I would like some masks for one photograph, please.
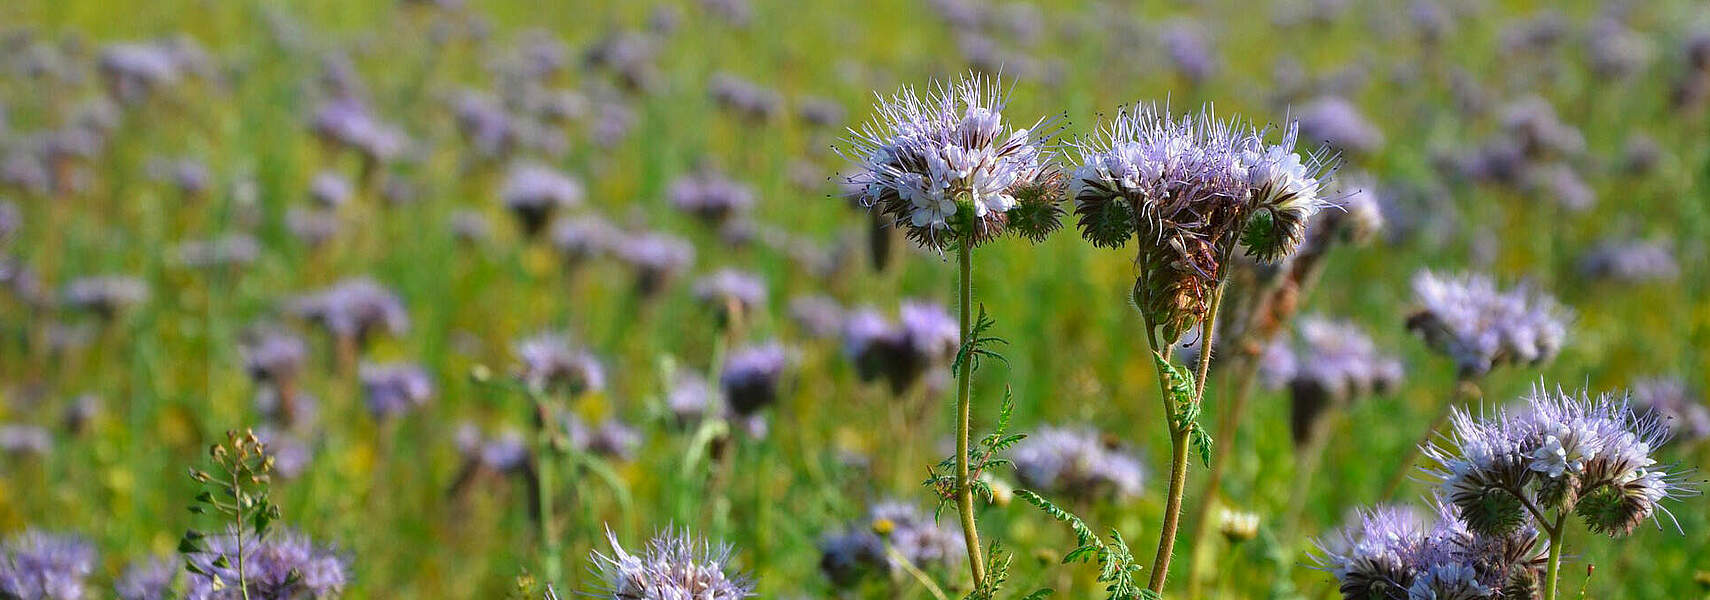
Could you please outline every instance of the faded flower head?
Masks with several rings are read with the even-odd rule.
[[[1016,447],[1013,453],[1013,459],[1018,476],[1024,485],[1081,499],[1095,499],[1104,497],[1131,498],[1141,494],[1144,480],[1144,472],[1139,462],[1133,455],[1107,443],[1097,431],[1084,428],[1044,427]]]
[[[79,600],[86,597],[88,590],[87,579],[94,570],[96,557],[94,547],[79,537],[30,530],[12,537],[0,546],[0,597],[22,600]]]
[[[365,402],[370,413],[377,419],[392,418],[424,405],[432,398],[434,391],[433,382],[427,371],[418,365],[405,363],[387,364],[363,364],[359,372]]]
[[[544,333],[522,340],[516,347],[516,353],[521,363],[523,381],[532,388],[543,392],[562,389],[574,396],[605,389],[606,375],[604,366],[596,355],[587,350],[574,346],[566,336],[552,333]]]
[[[923,98],[908,87],[877,106],[877,118],[851,134],[842,153],[859,163],[857,172],[847,178],[859,204],[887,214],[921,246],[942,250],[961,240],[975,245],[996,237],[1009,228],[1038,240],[1056,227],[1058,180],[1051,141],[1055,134],[1053,122],[1041,119],[1028,128],[1009,129],[1002,118],[1006,100],[1000,82],[969,74],[953,84],[941,84]]]
[[[753,596],[753,585],[746,577],[728,572],[731,547],[695,537],[686,530],[681,532],[665,531],[655,536],[639,554],[631,554],[623,549],[614,534],[608,530],[607,537],[612,548],[610,556],[596,551],[592,558],[595,569],[604,586],[594,597],[615,600],[738,600]]]
[[[1510,364],[1536,365],[1553,360],[1565,341],[1570,312],[1548,296],[1525,287],[1502,291],[1487,277],[1480,275],[1442,276],[1430,271],[1421,271],[1413,278],[1413,288],[1419,309],[1406,320],[1408,328],[1423,339],[1430,348],[1453,359],[1463,376],[1481,376],[1495,367]]]
[[[1452,432],[1424,451],[1436,465],[1427,472],[1441,481],[1444,499],[1458,507],[1471,530],[1488,535],[1505,535],[1527,525],[1530,515],[1522,509],[1528,505],[1576,513],[1592,531],[1615,537],[1629,534],[1640,522],[1666,512],[1663,501],[1697,493],[1678,471],[1658,464],[1652,455],[1669,438],[1668,427],[1653,415],[1636,415],[1624,399],[1607,395],[1591,398],[1584,391],[1574,394],[1535,387],[1522,407],[1479,418],[1457,407],[1452,416]]]
[[[261,539],[248,532],[210,535],[203,540],[204,551],[187,555],[187,560],[203,573],[189,572],[186,600],[238,600],[244,597],[274,599],[337,597],[348,582],[350,568],[346,560],[331,548],[316,543],[302,534],[288,530],[275,532]],[[238,585],[239,579],[237,554],[239,534],[243,536],[243,576],[248,585],[247,596]]]

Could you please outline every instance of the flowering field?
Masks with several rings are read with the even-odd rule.
[[[1537,3],[1506,0],[1155,2],[649,0],[638,2],[165,0],[126,7],[88,0],[8,0],[0,17],[0,599],[594,598],[664,600],[867,598],[1677,599],[1710,597],[1710,504],[1700,494],[1710,450],[1710,14],[1698,0]]]

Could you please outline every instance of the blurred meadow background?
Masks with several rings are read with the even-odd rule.
[[[916,248],[842,197],[846,129],[870,120],[876,94],[978,71],[1004,77],[1012,123],[1060,115],[1069,141],[1136,100],[1192,111],[1204,103],[1261,124],[1301,120],[1301,146],[1340,152],[1342,194],[1369,194],[1383,225],[1367,243],[1337,246],[1297,313],[1355,324],[1402,367],[1396,384],[1348,403],[1328,425],[1313,485],[1300,491],[1288,385],[1258,387],[1223,469],[1220,506],[1257,516],[1256,531],[1218,523],[1179,544],[1170,597],[1245,598],[1337,598],[1335,579],[1313,563],[1311,541],[1375,501],[1455,388],[1456,366],[1409,332],[1415,272],[1476,273],[1552,296],[1572,312],[1555,360],[1492,370],[1471,404],[1502,407],[1537,385],[1659,393],[1678,427],[1663,462],[1706,465],[1710,374],[1710,10],[1695,0],[1540,2],[1486,0],[1209,2],[815,1],[458,2],[175,0],[129,5],[79,0],[10,0],[0,11],[0,539],[40,532],[81,537],[94,552],[82,598],[111,598],[131,566],[175,555],[182,532],[209,522],[185,510],[200,487],[186,475],[229,430],[254,429],[277,455],[272,492],[284,526],[340,562],[343,598],[499,598],[515,592],[519,575],[543,576],[538,498],[546,496],[561,550],[556,588],[567,597],[598,589],[589,553],[608,550],[606,529],[631,545],[677,526],[732,545],[732,569],[751,575],[762,598],[932,598],[929,587],[905,573],[845,578],[827,552],[886,501],[932,513],[926,467],[952,453],[949,355],[928,353],[926,373],[895,388],[859,360],[858,327],[922,321],[947,323],[955,350],[954,256]],[[1085,495],[1069,486],[1053,497],[1150,558],[1171,455],[1152,364],[1132,302],[1133,256],[1082,242],[1072,224],[1038,245],[1009,237],[983,247],[972,279],[1008,362],[987,361],[974,377],[975,432],[989,430],[1008,388],[1023,452],[1053,428],[1092,446],[1115,482]],[[1562,585],[1589,598],[1679,599],[1710,595],[1710,519],[1704,498],[1689,498],[1627,539],[1573,545]],[[1012,552],[1014,589],[1055,588],[1061,598],[1095,598],[1094,568],[1056,566],[1074,537],[1036,510],[1002,494],[978,513],[982,529]],[[573,450],[550,478],[538,476],[535,409],[514,378],[570,381],[552,427]],[[729,371],[755,367],[777,396],[760,409],[708,415],[706,394],[737,394]],[[922,573],[955,596],[966,570],[922,554]],[[1208,477],[1196,461],[1188,488],[1186,529],[1223,511],[1198,512]],[[1214,422],[1232,392],[1213,367],[1205,421]],[[1407,479],[1394,497],[1423,506],[1433,484]],[[998,486],[1052,486],[1005,467],[991,473]]]

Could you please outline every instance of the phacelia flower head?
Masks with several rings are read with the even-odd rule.
[[[394,417],[426,404],[433,397],[434,387],[432,379],[426,370],[417,365],[404,363],[387,364],[363,364],[359,372],[366,405],[372,415],[378,419],[384,419]]]
[[[1384,142],[1382,131],[1359,111],[1356,105],[1341,96],[1325,96],[1312,100],[1302,107],[1299,119],[1301,134],[1311,143],[1322,143],[1343,152],[1368,154],[1379,150]]]
[[[873,309],[863,309],[851,312],[846,318],[843,329],[845,351],[854,363],[858,374],[864,381],[882,377],[895,393],[901,393],[912,387],[927,372],[936,365],[943,365],[952,359],[960,344],[958,324],[943,305],[919,301],[904,301],[899,308],[899,322],[893,323]]]
[[[354,194],[354,189],[350,181],[340,174],[334,171],[323,171],[315,176],[309,186],[309,197],[318,205],[328,208],[334,208],[344,205]]]
[[[276,331],[258,331],[244,343],[242,353],[246,370],[256,382],[278,384],[293,381],[301,370],[307,354],[307,347],[302,339],[292,334]]]
[[[568,413],[564,419],[567,441],[577,450],[610,459],[627,460],[633,457],[642,440],[642,435],[638,430],[615,419],[607,419],[596,425],[590,425],[573,413]]]
[[[718,312],[722,321],[728,324],[765,306],[767,295],[766,282],[756,274],[733,269],[721,269],[695,282],[693,292],[697,300]]]
[[[1403,507],[1387,506],[1359,512],[1352,523],[1331,539],[1321,541],[1318,562],[1338,579],[1341,596],[1347,600],[1476,600],[1531,600],[1538,597],[1537,583],[1543,574],[1545,546],[1535,529],[1526,526],[1504,535],[1486,535],[1470,530],[1453,505],[1438,504],[1435,522],[1427,522],[1422,514]]]
[[[232,532],[208,536],[202,540],[203,551],[189,554],[186,559],[201,572],[189,572],[186,600],[238,600],[245,597],[279,599],[310,597],[315,598],[337,597],[348,583],[349,569],[346,559],[330,548],[316,543],[302,534],[290,531],[279,531],[259,539],[251,532]],[[243,536],[244,559],[242,563],[248,590],[240,589],[237,554],[239,534]]]
[[[1051,141],[1055,134],[1053,122],[1042,118],[1029,128],[1009,129],[1001,115],[1007,103],[1000,82],[969,74],[954,84],[942,84],[923,98],[909,87],[879,104],[877,118],[858,131],[851,129],[844,155],[858,162],[858,170],[847,179],[855,189],[858,203],[890,216],[920,246],[941,250],[960,240],[977,245],[1010,230],[1038,240],[1057,227],[1058,173]]]
[[[681,532],[665,531],[655,536],[639,554],[631,554],[623,549],[615,535],[608,530],[607,536],[612,548],[610,555],[595,551],[592,560],[603,587],[594,597],[614,600],[739,600],[753,596],[753,584],[745,577],[730,571],[730,547],[695,537],[686,530]]]
[[[193,240],[182,243],[176,249],[178,262],[188,267],[201,268],[240,267],[252,263],[260,256],[262,249],[260,242],[252,236],[241,233],[233,233],[205,240]]]
[[[1581,273],[1591,278],[1626,283],[1673,280],[1679,275],[1680,269],[1671,245],[1663,242],[1640,240],[1610,240],[1599,243],[1581,255],[1578,266]]]
[[[1078,143],[1081,161],[1068,186],[1083,237],[1099,247],[1120,247],[1136,236],[1142,243],[1137,259],[1142,272],[1133,297],[1142,312],[1164,328],[1171,344],[1209,309],[1209,295],[1224,274],[1224,261],[1237,244],[1261,261],[1274,262],[1293,253],[1303,241],[1308,220],[1327,204],[1319,191],[1328,181],[1329,162],[1311,154],[1303,158],[1294,151],[1297,127],[1291,124],[1277,144],[1266,144],[1263,134],[1233,121],[1220,121],[1207,110],[1178,120],[1152,106],[1125,107],[1093,136]]]
[[[783,375],[790,362],[789,350],[775,341],[739,349],[733,352],[725,364],[719,378],[720,386],[731,409],[740,417],[747,417],[766,407],[776,403]]]
[[[125,308],[146,302],[150,295],[150,286],[141,279],[127,276],[95,276],[76,279],[67,284],[64,290],[64,300],[68,307],[91,312],[104,318],[111,318]]]
[[[1645,520],[1667,512],[1663,501],[1697,493],[1694,487],[1682,481],[1680,473],[1658,463],[1652,455],[1669,437],[1668,427],[1654,415],[1634,413],[1625,399],[1607,395],[1592,398],[1585,393],[1552,392],[1538,387],[1525,400],[1524,406],[1480,418],[1457,408],[1453,414],[1451,435],[1424,450],[1435,466],[1427,472],[1441,481],[1445,500],[1457,506],[1472,531],[1488,535],[1506,535],[1527,524],[1531,516],[1525,506],[1576,513],[1592,531],[1612,536],[1625,536]]]
[[[573,396],[605,389],[606,375],[604,366],[597,356],[586,350],[574,346],[566,336],[552,333],[543,333],[521,341],[516,348],[516,354],[521,362],[522,378],[531,388],[542,391],[565,390]]]
[[[673,182],[667,191],[667,197],[674,208],[714,225],[721,224],[727,220],[747,213],[754,205],[754,192],[752,188],[710,168],[704,168],[697,172],[681,176]]]
[[[596,257],[612,252],[622,238],[624,232],[602,217],[594,215],[581,215],[558,220],[553,227],[550,234],[552,243],[567,264],[574,266]]]
[[[174,597],[173,587],[182,566],[178,561],[159,558],[153,558],[134,562],[128,566],[115,584],[115,592],[120,600],[168,600]]]
[[[886,551],[887,544],[916,568],[955,567],[965,560],[965,552],[958,533],[945,527],[916,505],[887,499],[872,505],[865,516],[843,531],[826,535],[820,541],[821,571],[835,584],[841,587],[852,586],[868,576],[893,574],[902,571],[903,565]]]
[[[1084,428],[1045,427],[1017,446],[1012,455],[1018,476],[1025,486],[1082,499],[1097,499],[1105,497],[1130,498],[1141,494],[1145,474],[1139,462],[1133,455],[1111,445],[1096,431]]]
[[[1487,277],[1480,275],[1444,276],[1428,271],[1422,271],[1413,278],[1413,288],[1419,309],[1406,320],[1408,328],[1423,339],[1430,348],[1453,359],[1463,376],[1481,376],[1495,367],[1510,364],[1538,365],[1553,359],[1565,342],[1570,312],[1548,296],[1525,287],[1502,291]]]
[[[1297,443],[1305,441],[1313,424],[1327,409],[1346,406],[1354,400],[1396,388],[1404,374],[1400,360],[1380,353],[1373,342],[1357,325],[1309,316],[1299,323],[1299,335],[1303,345],[1300,361],[1291,382],[1291,416],[1294,438]]]
[[[53,534],[31,530],[10,538],[0,546],[0,597],[23,600],[78,600],[88,597],[87,579],[95,568],[95,550],[89,543],[75,536]]]
[[[561,208],[569,208],[579,205],[583,199],[584,191],[581,182],[576,179],[545,166],[531,163],[522,163],[512,167],[506,177],[501,194],[504,205],[516,215],[524,233],[531,237],[540,233],[556,211]]]
[[[327,289],[297,298],[290,305],[292,312],[323,327],[336,338],[353,340],[360,346],[375,334],[383,331],[398,336],[409,329],[409,319],[401,300],[394,294],[369,278],[351,278],[343,281]]]
[[[665,233],[643,233],[626,237],[618,243],[616,250],[617,257],[632,267],[636,274],[637,288],[642,295],[651,297],[662,289],[671,278],[686,269],[694,262],[695,254],[693,246],[680,238]]]

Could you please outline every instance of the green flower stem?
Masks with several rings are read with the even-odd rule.
[[[1558,514],[1554,524],[1546,530],[1549,538],[1549,547],[1544,596],[1544,600],[1556,600],[1558,586],[1560,559],[1562,551],[1565,515]]]
[[[957,374],[958,410],[956,439],[957,501],[974,586],[977,590],[985,582],[985,566],[975,518],[968,460],[971,408],[971,357],[965,357],[958,366]],[[971,290],[971,245],[966,239],[958,242],[958,280],[961,343],[963,348],[967,348],[972,335]]]
[[[550,404],[545,395],[531,390],[529,394],[534,403],[537,430],[536,489],[539,512],[538,524],[542,542],[541,571],[547,582],[558,582],[560,574],[561,555],[552,502],[553,475],[556,464],[551,425],[554,421]]]

